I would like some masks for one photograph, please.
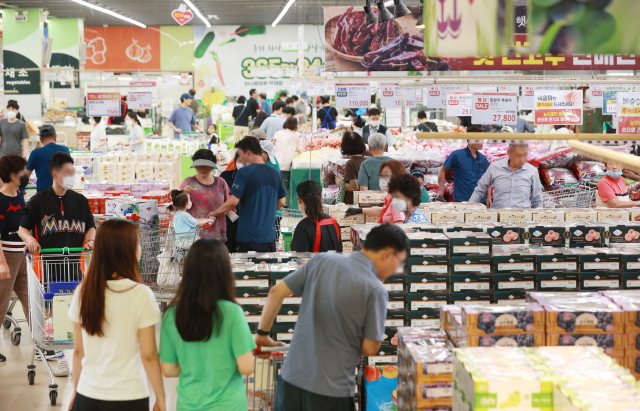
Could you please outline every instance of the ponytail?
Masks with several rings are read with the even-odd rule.
[[[176,211],[182,208],[186,207],[189,201],[189,195],[181,190],[174,189],[170,192],[172,201],[171,203],[167,208],[170,212]]]
[[[318,182],[311,180],[307,180],[297,186],[297,195],[303,202],[305,206],[305,214],[312,222],[318,222],[322,220],[324,216],[322,201],[322,188]]]
[[[141,126],[141,123],[137,115],[132,111],[126,114],[126,115],[133,120],[139,125]]]

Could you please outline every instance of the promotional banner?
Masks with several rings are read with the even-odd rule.
[[[336,108],[368,108],[371,102],[370,84],[366,83],[360,84],[336,84],[336,92],[335,96]]]
[[[556,90],[558,86],[546,85],[537,86],[529,85],[522,85],[522,90],[521,109],[527,109],[531,110],[536,107],[535,98],[535,92],[539,90]]]
[[[534,124],[539,125],[581,125],[583,121],[583,94],[582,90],[535,90],[534,95],[536,105],[534,111]]]
[[[12,14],[3,20],[3,39],[4,85],[4,90],[16,90],[21,94],[41,94],[40,77],[40,69],[42,65],[42,49],[43,27],[40,21],[40,9],[11,9],[11,13],[16,12],[23,15],[26,11],[26,21],[16,22]],[[9,99],[5,96],[5,101]]]
[[[395,83],[380,83],[380,104],[381,108],[402,108],[402,92],[405,91],[405,108],[412,108],[416,107],[416,88],[402,88]]]
[[[603,96],[605,90],[618,91],[636,91],[636,86],[629,84],[625,85],[597,84],[595,85],[589,85],[589,88],[586,92],[590,94],[589,107],[594,108],[603,108]],[[613,111],[617,110],[617,108],[614,108]]]
[[[473,100],[472,123],[475,124],[491,125],[516,124],[517,118],[517,93],[473,93]]]
[[[427,101],[427,107],[432,108],[442,108],[447,106],[447,92],[456,91],[461,91],[463,90],[462,86],[431,86],[426,89]]]
[[[468,92],[447,92],[446,97],[447,104],[446,105],[446,116],[472,116],[473,101],[472,97],[474,93]]]
[[[48,24],[48,37],[53,40],[53,51],[50,62],[50,67],[71,67],[77,71],[80,67],[79,62],[81,45],[83,41],[84,29],[84,21],[81,19],[51,19]],[[71,81],[67,81],[64,85],[58,82],[54,82],[53,88],[71,88]],[[79,81],[78,74],[75,70],[73,73],[73,81],[75,84],[75,88],[79,88]]]
[[[178,26],[159,26],[160,42],[160,63],[162,71],[183,71],[194,72],[193,28],[189,26],[182,27]],[[149,30],[155,30],[158,28],[152,27],[148,27]]]
[[[121,107],[120,102],[120,93],[95,92],[87,93],[87,116],[92,117],[100,117],[104,116],[108,117],[121,115],[120,111]]]
[[[617,103],[618,123],[617,134],[640,134],[640,93],[636,92],[624,92],[618,94]]]
[[[145,29],[135,26],[119,26],[117,27],[86,27],[84,31],[85,42],[87,43],[87,52],[85,69],[93,69],[117,72],[125,72],[137,70],[161,70],[160,57],[160,27],[149,27]]]

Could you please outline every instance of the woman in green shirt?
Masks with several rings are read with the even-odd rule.
[[[207,411],[211,410],[246,411],[248,407],[245,387],[242,375],[250,375],[254,370],[254,360],[252,352],[256,347],[242,309],[235,301],[235,282],[227,249],[221,241],[202,239],[194,243],[186,256],[182,279],[174,299],[167,308],[162,321],[160,348],[160,359],[165,377],[179,377],[177,411]]]
[[[410,174],[413,176],[418,180],[421,186],[421,203],[427,203],[430,201],[430,197],[424,185],[424,174],[419,171],[415,171]]]
[[[262,140],[261,139],[260,143],[262,150],[262,157],[265,163],[275,168],[280,171],[279,163],[275,155],[275,147],[270,141]]]

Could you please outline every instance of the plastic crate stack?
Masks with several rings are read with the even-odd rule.
[[[640,379],[640,291],[636,290],[627,290],[623,291],[605,291],[601,293],[616,303],[624,312],[625,323],[624,330],[625,347],[623,365],[630,370],[631,374],[635,376],[636,379]]]

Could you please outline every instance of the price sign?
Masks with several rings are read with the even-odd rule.
[[[163,77],[162,80],[162,87],[165,88],[177,88],[178,86],[179,79],[178,78],[170,77]]]
[[[604,90],[602,96],[602,113],[610,115],[612,114],[616,114],[618,105],[617,104],[617,96],[618,90]]]
[[[517,93],[473,93],[473,101],[472,124],[502,125],[506,124],[511,125],[516,124],[517,116]]]
[[[307,87],[307,92],[309,95],[316,96],[321,96],[326,95],[325,87],[325,83],[323,82],[308,82]]]
[[[539,125],[581,125],[583,121],[583,90],[549,90],[543,91],[539,90],[534,92],[534,97],[536,104],[534,111],[534,124]]]
[[[326,95],[334,95],[335,93],[335,89],[336,83],[334,82],[326,82],[325,85],[325,89]]]
[[[473,101],[472,97],[474,93],[470,92],[448,92],[446,95],[446,116],[472,116]]]
[[[520,87],[518,86],[498,86],[498,92],[501,93],[514,93],[518,94],[520,90]]]
[[[534,96],[536,91],[541,90],[556,90],[557,88],[556,86],[544,85],[540,86],[524,85],[522,86],[522,90],[521,109],[527,109],[531,110],[535,108],[535,100]]]
[[[618,121],[617,134],[636,134],[640,133],[640,93],[636,92],[617,93],[617,105]]]
[[[156,81],[129,81],[130,88],[130,92],[150,92],[152,96],[152,101],[157,101],[157,85]]]
[[[337,108],[368,108],[371,103],[370,85],[367,82],[362,84],[340,84],[336,85],[336,91],[335,95],[336,105]]]
[[[497,92],[497,86],[475,86],[471,85],[473,86],[469,86],[469,91],[474,92],[485,92],[489,93],[493,92]]]
[[[612,85],[600,84],[598,85],[589,85],[589,89],[585,92],[590,94],[589,103],[589,107],[594,108],[603,108],[603,96],[605,90],[630,91],[635,91],[635,86],[629,84],[625,85]],[[617,110],[617,106],[612,109]]]
[[[399,108],[389,108],[385,110],[385,118],[386,122],[385,125],[389,128],[402,127],[402,110]],[[405,112],[405,126],[410,125],[410,113],[407,109]]]
[[[422,104],[423,102],[423,89],[417,89],[416,92],[416,103],[418,103]]]
[[[380,103],[382,108],[402,108],[402,92],[405,91],[405,102],[406,108],[412,108],[416,107],[416,90],[413,88],[402,88],[396,84],[392,83],[380,83],[381,91],[381,98]]]
[[[92,92],[87,94],[87,116],[92,117],[100,117],[104,116],[111,117],[116,117],[121,115],[120,104],[120,93]]]
[[[426,89],[426,97],[427,107],[432,108],[441,108],[446,107],[446,96],[447,92],[463,91],[461,86],[432,86]]]
[[[127,99],[129,109],[147,109],[152,110],[152,92],[129,92]]]

